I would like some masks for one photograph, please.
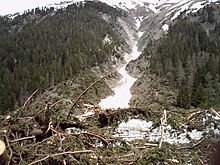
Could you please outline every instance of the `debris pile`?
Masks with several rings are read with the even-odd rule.
[[[44,105],[44,109],[38,111],[30,110],[28,104],[31,102],[29,98],[25,103],[23,107],[9,114],[0,116],[0,156],[4,157],[6,164],[43,164],[47,165],[52,164],[151,164],[163,163],[172,164],[183,164],[186,162],[189,164],[209,164],[212,159],[212,154],[215,149],[214,145],[216,141],[220,131],[219,123],[220,119],[219,113],[213,109],[208,110],[196,109],[192,110],[174,109],[169,109],[165,110],[163,107],[156,109],[147,107],[112,110],[102,110],[99,106],[84,104],[84,114],[74,114],[74,107],[73,112],[64,115],[58,111],[54,111],[56,104]],[[171,132],[179,138],[185,131],[192,133],[187,135],[187,144],[183,141],[170,143],[168,134]],[[150,132],[157,132],[157,138],[152,141],[150,137]],[[201,135],[196,138],[192,137],[195,130],[200,131]],[[124,129],[129,137],[132,134],[132,139],[127,138]],[[142,133],[141,138],[137,133],[137,131]],[[138,131],[135,126],[139,126]]]

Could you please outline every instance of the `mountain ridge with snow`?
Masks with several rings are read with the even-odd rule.
[[[5,15],[12,15],[16,13],[20,13],[39,7],[48,7],[61,8],[66,7],[71,4],[74,3],[82,1],[88,1],[86,0],[70,0],[66,1],[56,0],[51,0],[32,1],[19,1],[19,0],[15,2],[7,1],[9,2],[2,2],[1,6],[0,15],[4,16]],[[182,4],[188,2],[188,3],[193,2],[201,2],[205,4],[218,1],[218,0],[169,0],[120,0],[112,0],[114,1],[106,0],[96,0],[106,3],[111,6],[116,7],[118,7],[126,10],[136,8],[137,5],[142,6],[146,6],[146,5],[152,10],[156,12],[159,8],[172,4]]]

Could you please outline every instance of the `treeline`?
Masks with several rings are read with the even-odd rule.
[[[170,27],[169,32],[165,38],[161,40],[154,50],[145,49],[145,55],[151,55],[150,64],[150,72],[166,79],[169,84],[180,91],[177,98],[177,105],[184,108],[190,108],[191,106],[198,107],[220,106],[220,92],[220,23],[219,25],[220,11],[219,6],[207,6],[202,9],[192,16],[180,18]]]
[[[21,105],[30,93],[37,89],[44,89],[59,82],[71,78],[81,70],[98,65],[107,61],[114,52],[116,46],[124,43],[113,30],[114,22],[117,16],[122,16],[122,12],[103,3],[88,2],[84,3],[80,2],[75,4],[70,5],[65,9],[60,9],[54,12],[54,8],[45,8],[41,9],[37,8],[20,15],[13,19],[9,19],[8,17],[0,17],[0,113],[13,110],[17,106]],[[101,18],[100,12],[108,14],[112,19],[112,24],[109,24]],[[103,41],[107,33],[112,39],[112,43],[108,44],[103,42]]]

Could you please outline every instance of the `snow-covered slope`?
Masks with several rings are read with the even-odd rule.
[[[139,41],[139,48],[140,50],[145,47],[146,44],[152,39],[159,39],[162,35],[166,34],[169,29],[169,25],[182,13],[180,12],[186,12],[187,14],[192,12],[196,12],[201,8],[212,2],[216,2],[218,0],[162,0],[155,3],[144,3],[145,5],[144,7],[147,12],[143,15],[142,16],[143,20],[139,29],[139,31],[144,32],[144,33]],[[140,16],[142,15],[137,15]]]
[[[0,15],[5,15],[17,13],[23,13],[23,12],[28,10],[29,9],[34,9],[32,8],[47,6],[51,4],[55,5],[56,4],[61,2],[61,0],[15,0],[17,1],[11,0],[6,1],[4,0],[0,0]],[[75,0],[77,1],[79,0]]]
[[[141,21],[139,31],[143,34],[138,42],[139,50],[145,46],[147,41],[147,37],[153,39],[157,39],[161,37],[165,33],[169,30],[169,26],[172,21],[179,16],[181,12],[186,11],[187,13],[194,12],[203,7],[211,2],[215,2],[219,0],[92,0],[95,1],[100,1],[106,3],[111,6],[124,9],[129,12],[134,19],[138,19]],[[56,9],[60,8],[64,8],[70,4],[82,1],[89,1],[87,0],[68,0],[64,1],[60,0],[18,0],[14,1],[10,0],[2,2],[4,0],[0,0],[1,3],[0,10],[0,15],[19,13],[38,7],[53,7]],[[12,18],[17,15],[10,15]]]
[[[158,12],[160,11],[156,9],[159,8],[165,4],[165,5],[170,6],[168,5],[173,6],[170,4],[177,4],[177,6],[180,6],[187,3],[190,5],[192,3],[198,2],[198,4],[193,7],[199,8],[204,5],[199,5],[202,3],[206,4],[206,3],[218,1],[216,0],[182,0],[99,0],[113,6],[115,6],[126,9],[136,8],[136,5],[142,6],[147,5],[152,9]],[[187,7],[189,6],[184,6]]]
[[[164,6],[175,8],[172,4],[176,4],[176,7],[179,7],[187,3],[189,5],[185,5],[184,7],[188,7],[191,3],[197,2],[199,2],[191,7],[192,8],[198,8],[204,5],[200,5],[211,1],[213,2],[218,0],[99,0],[113,6],[121,8],[126,9],[136,8],[136,5],[143,6],[148,6],[149,9],[155,12],[159,12],[161,8],[166,7]],[[32,9],[37,7],[52,6],[56,8],[65,7],[70,4],[75,2],[84,1],[84,0],[33,0],[15,0],[17,1],[10,0],[6,1],[2,0],[0,0],[1,5],[0,8],[0,15],[14,14],[14,13],[27,11],[28,9]]]

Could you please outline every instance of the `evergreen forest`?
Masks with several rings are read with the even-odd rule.
[[[154,46],[151,45],[151,49],[147,48],[144,51],[144,55],[149,56],[151,55],[150,62],[150,72],[166,79],[166,82],[171,86],[179,91],[177,98],[177,106],[184,108],[190,108],[191,106],[205,108],[219,106],[220,94],[220,21],[220,12],[219,5],[208,5],[196,13],[186,16],[183,12],[174,23],[170,27],[168,34]]]
[[[6,16],[0,18],[0,113],[12,110],[24,103],[28,96],[37,89],[45,89],[67,79],[71,78],[79,72],[87,68],[90,68],[107,62],[110,57],[116,54],[115,48],[125,44],[124,40],[113,30],[115,25],[116,17],[125,15],[121,10],[113,8],[101,2],[96,3],[92,2],[79,2],[68,6],[68,8],[55,10],[54,8],[37,8],[19,15],[12,19]],[[103,41],[107,34],[111,37],[112,44],[104,43]],[[106,14],[112,19],[108,22],[102,18],[102,14]]]

